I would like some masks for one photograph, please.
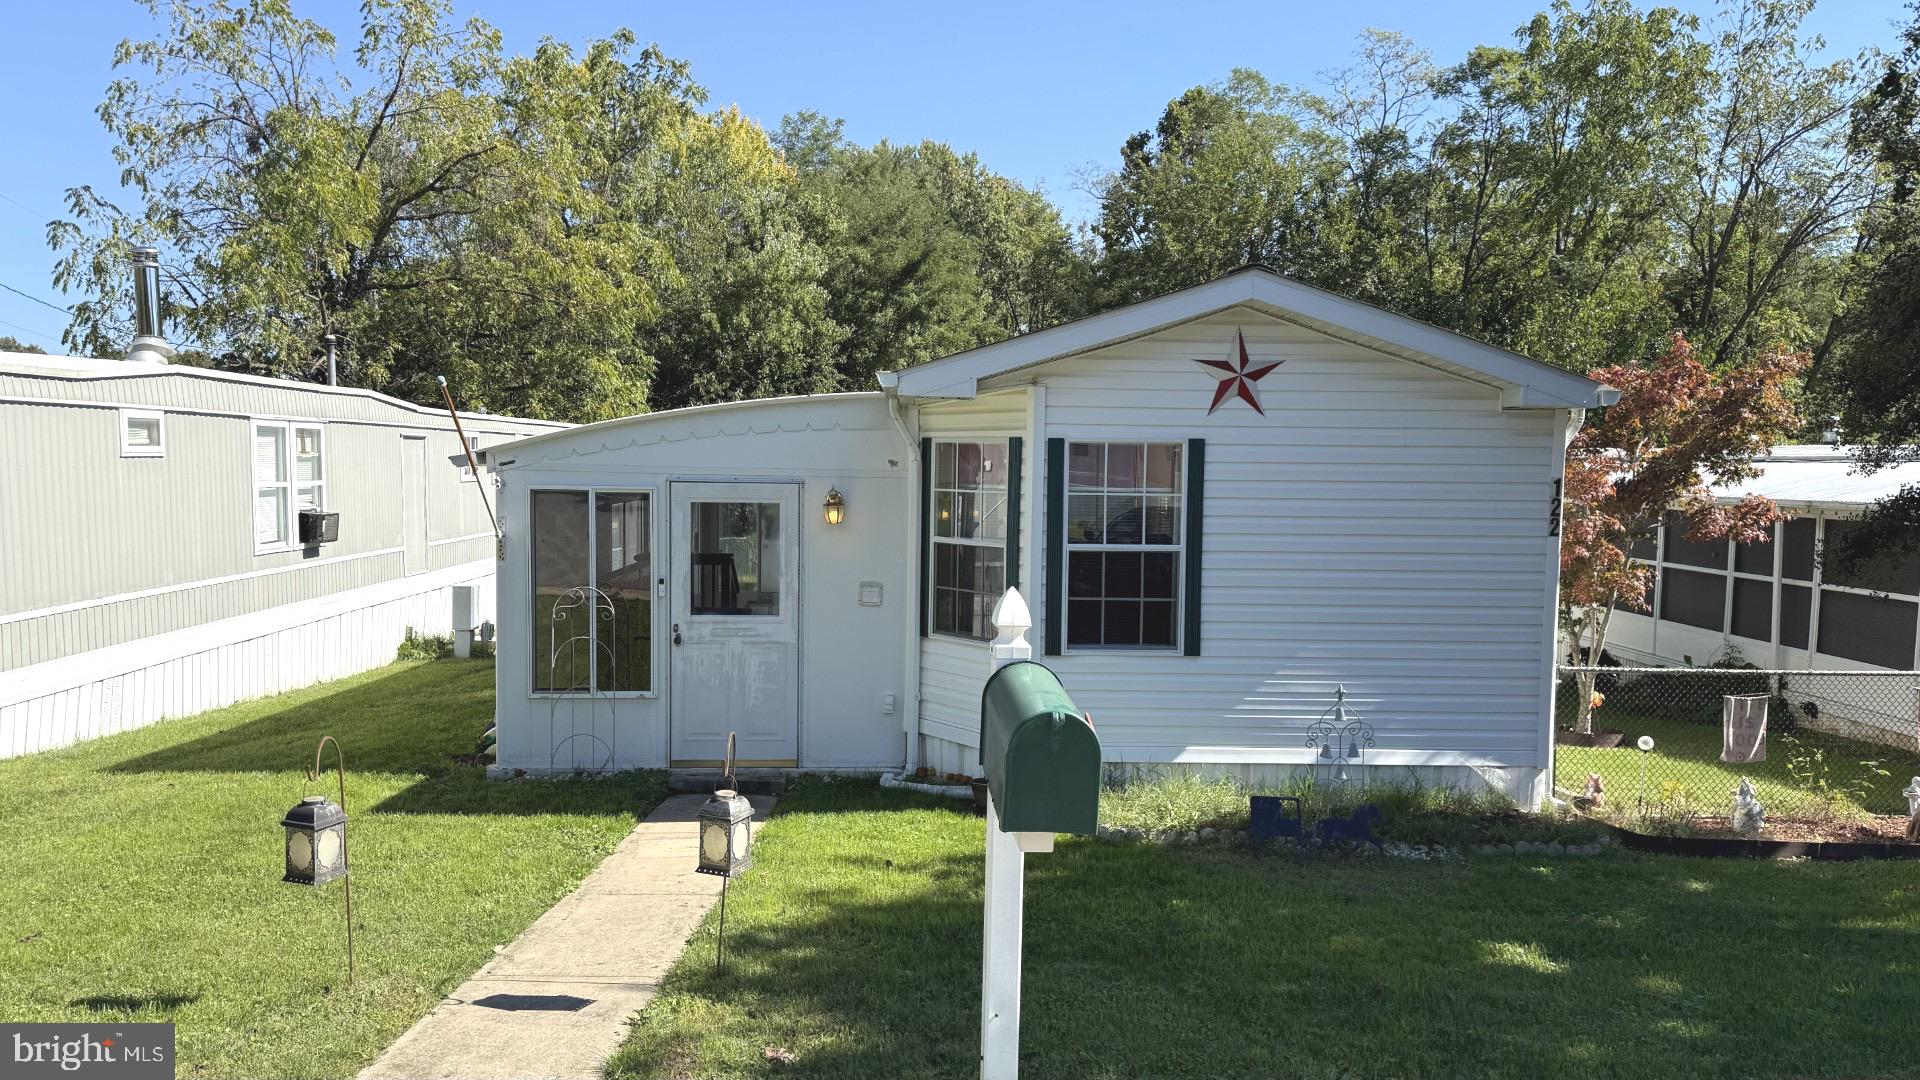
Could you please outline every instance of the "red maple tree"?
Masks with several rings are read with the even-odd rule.
[[[1687,540],[1753,542],[1767,539],[1783,515],[1770,499],[1750,494],[1735,504],[1718,504],[1708,486],[1753,479],[1759,473],[1752,462],[1799,426],[1792,392],[1810,357],[1782,348],[1768,350],[1747,364],[1717,372],[1700,363],[1683,335],[1674,333],[1665,351],[1648,365],[1628,364],[1595,369],[1589,376],[1621,391],[1619,401],[1590,419],[1569,445],[1565,470],[1561,556],[1560,624],[1567,650],[1589,668],[1578,675],[1576,731],[1591,733],[1594,675],[1615,603],[1644,607],[1650,584],[1649,569],[1628,556],[1636,541],[1652,537],[1670,507],[1688,515]]]

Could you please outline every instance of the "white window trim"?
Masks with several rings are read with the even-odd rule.
[[[534,659],[539,643],[533,639],[531,628],[534,615],[530,599],[528,611],[529,645],[525,652],[529,665],[527,676],[528,698],[532,700],[575,701],[594,699],[652,699],[660,697],[662,669],[660,623],[663,618],[662,572],[657,560],[663,558],[661,496],[657,487],[645,485],[590,485],[541,484],[527,488],[524,510],[528,524],[527,569],[522,594],[531,598],[533,586],[532,504],[534,495],[544,492],[584,492],[587,497],[589,522],[588,536],[588,565],[594,576],[595,588],[598,581],[598,536],[591,524],[598,494],[648,495],[649,530],[655,582],[649,629],[650,689],[642,691],[558,691],[533,689],[536,673]],[[598,623],[595,619],[590,678],[597,682],[598,646]]]
[[[286,540],[265,543],[254,537],[254,555],[259,556],[301,550],[305,547],[298,539],[298,508],[296,488],[317,488],[316,508],[324,511],[329,505],[328,490],[332,466],[329,460],[326,425],[323,421],[286,419],[273,417],[251,417],[246,427],[248,471],[248,528],[252,530],[258,492],[269,487],[281,488],[286,492],[284,525]],[[262,428],[274,428],[283,431],[282,449],[285,480],[280,482],[261,482],[253,472],[255,440]],[[303,483],[296,479],[297,431],[313,430],[319,439],[320,477],[318,481]]]
[[[1105,439],[1069,439],[1065,440],[1069,474],[1060,478],[1069,512],[1049,527],[1059,529],[1062,542],[1061,574],[1065,580],[1060,583],[1061,655],[1146,653],[1162,655],[1184,655],[1186,624],[1185,607],[1188,601],[1186,582],[1187,530],[1186,513],[1192,485],[1192,464],[1186,440],[1109,438]],[[1106,445],[1174,446],[1180,449],[1180,490],[1172,494],[1179,500],[1177,516],[1180,542],[1174,545],[1074,543],[1066,533],[1074,489],[1071,484],[1072,448],[1076,445]],[[1176,555],[1174,577],[1176,589],[1173,643],[1169,645],[1138,645],[1072,644],[1071,615],[1072,605],[1070,565],[1074,551],[1099,552],[1172,552]],[[1135,494],[1130,491],[1117,491],[1104,486],[1096,492],[1081,489],[1080,494]],[[1140,495],[1169,493],[1150,493],[1144,489],[1144,478]]]
[[[926,587],[928,604],[927,625],[928,636],[975,645],[989,644],[993,639],[991,635],[983,638],[937,628],[939,590],[937,548],[942,544],[1001,550],[1003,558],[1012,536],[997,538],[940,537],[935,517],[939,494],[944,491],[956,493],[967,489],[939,487],[936,464],[930,463],[932,482],[928,486],[926,511],[927,516],[928,570]],[[936,461],[940,445],[984,445],[996,443],[1003,448],[1003,459],[1011,468],[1011,438],[1004,436],[946,436],[932,439],[930,448]],[[1010,521],[1012,476],[1010,472],[1005,483],[998,491],[1008,503],[1006,516]],[[1003,580],[1006,573],[1012,567],[1003,565]]]
[[[166,429],[165,412],[158,410],[122,408],[119,413],[120,458],[164,458],[166,454]],[[133,446],[128,440],[128,423],[133,420],[154,420],[158,427],[158,442],[151,446]]]

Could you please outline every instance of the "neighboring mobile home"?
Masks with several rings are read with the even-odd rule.
[[[1776,525],[1773,540],[1761,543],[1690,543],[1685,515],[1673,511],[1656,536],[1642,543],[1632,554],[1654,572],[1654,586],[1641,609],[1617,604],[1607,632],[1607,649],[1623,662],[1702,666],[1718,660],[1732,646],[1746,662],[1777,670],[1920,669],[1920,557],[1909,551],[1843,570],[1822,561],[1817,554],[1871,504],[1920,480],[1920,464],[1905,464],[1863,475],[1848,449],[1827,445],[1776,446],[1760,461],[1757,479],[1715,489],[1719,501],[1731,503],[1750,493],[1769,497],[1792,518]]]
[[[1269,780],[1310,763],[1305,728],[1329,709],[1337,686],[1377,736],[1366,763],[1449,783],[1484,783],[1535,804],[1550,775],[1559,487],[1565,445],[1585,409],[1610,402],[1615,392],[1577,375],[1251,267],[1195,288],[881,376],[882,391],[734,403],[607,421],[490,449],[487,465],[500,476],[506,545],[500,584],[499,769],[506,772],[715,764],[735,730],[743,763],[808,768],[925,766],[978,774],[978,697],[988,670],[989,613],[1006,586],[1018,586],[1034,610],[1033,644],[1094,719],[1110,762],[1188,764]]]
[[[455,587],[470,590],[473,623],[491,618],[496,542],[472,471],[449,460],[461,447],[448,413],[360,389],[299,383],[168,364],[155,327],[125,361],[0,353],[0,675],[0,758],[39,750],[368,669],[391,660],[406,627],[445,634],[452,626]],[[481,446],[565,428],[555,423],[462,413],[467,436]],[[314,528],[335,526],[338,538],[317,539]]]

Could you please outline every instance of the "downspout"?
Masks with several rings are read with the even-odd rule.
[[[905,539],[906,564],[915,586],[911,601],[904,605],[904,639],[907,643],[905,713],[902,719],[905,744],[902,778],[910,777],[919,767],[920,740],[922,641],[918,621],[919,591],[927,584],[918,580],[920,531],[917,524],[927,511],[921,504],[919,442],[910,429],[898,394],[897,375],[892,372],[880,372],[877,377],[887,400],[889,416],[906,447],[909,514]]]

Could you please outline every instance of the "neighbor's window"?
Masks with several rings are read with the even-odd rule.
[[[1179,595],[1183,550],[1183,447],[1176,443],[1074,443],[1068,444],[1066,638],[1068,646],[1119,646],[1172,648],[1178,645]]]
[[[156,458],[165,456],[163,413],[155,411],[122,409],[120,413],[121,439],[120,453],[122,457],[149,457]]]
[[[475,482],[477,478],[469,457],[463,453],[459,467],[460,478],[464,482]],[[477,458],[480,449],[478,436],[466,436],[465,441],[465,449]]]
[[[326,506],[324,450],[324,432],[321,426],[281,422],[255,422],[253,428],[253,515],[256,552],[280,549],[295,543],[297,536],[297,514],[302,509],[324,510]]]
[[[651,495],[647,492],[590,492],[583,490],[535,490],[530,495],[533,668],[531,686],[536,693],[584,693],[595,687],[602,691],[642,692],[651,690],[653,569]]]
[[[987,441],[938,441],[934,443],[931,544],[933,632],[989,641],[995,632],[990,615],[1006,588],[1006,551],[1008,539],[1008,443],[1004,440]]]

